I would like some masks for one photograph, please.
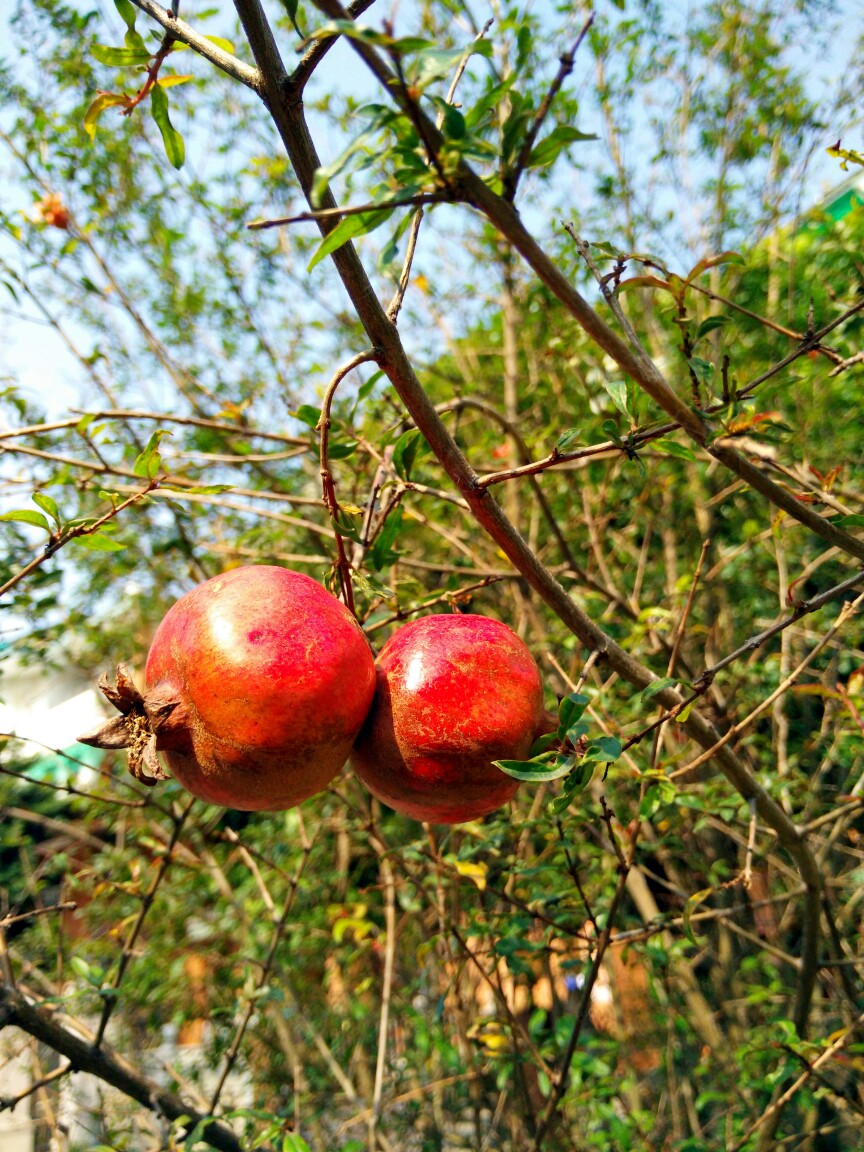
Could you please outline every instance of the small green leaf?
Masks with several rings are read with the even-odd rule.
[[[173,491],[190,494],[207,495],[212,495],[225,493],[233,490],[234,486],[226,484],[200,485],[191,486],[163,483],[159,485],[160,490]]]
[[[334,529],[340,536],[348,538],[357,543],[362,543],[361,530],[351,517],[349,513],[340,508],[335,516],[330,517],[331,523]]]
[[[311,1152],[307,1143],[302,1137],[294,1133],[288,1133],[282,1137],[282,1147],[281,1152]]]
[[[321,416],[321,410],[309,404],[303,404],[295,412],[289,413],[302,422],[315,429]]]
[[[716,330],[726,325],[730,322],[729,317],[722,315],[715,315],[707,318],[699,324],[694,337],[694,343],[697,342],[712,331]]]
[[[699,381],[705,386],[709,385],[714,375],[714,365],[698,357],[690,357],[687,362]]]
[[[401,435],[394,445],[392,460],[394,469],[399,477],[406,481],[410,481],[410,475],[418,454],[423,444],[422,434],[417,429],[411,429]]]
[[[152,54],[145,50],[94,45],[91,51],[93,56],[98,62],[110,67],[126,67],[140,65],[146,65],[150,59]]]
[[[143,451],[136,459],[133,465],[134,475],[149,479],[155,478],[161,467],[161,458],[158,450],[161,439],[172,434],[166,430],[157,430],[151,436]]]
[[[847,514],[833,519],[832,523],[843,528],[864,528],[864,515],[858,514]]]
[[[126,549],[126,545],[106,535],[102,532],[97,532],[72,538],[72,542],[81,546],[86,550],[101,552],[118,552]]]
[[[660,693],[666,689],[677,685],[683,681],[673,677],[664,677],[650,683],[642,692],[640,698],[642,702],[648,702]]]
[[[445,136],[452,140],[460,140],[466,135],[466,126],[465,119],[461,112],[452,105],[446,104],[444,107],[444,114],[443,127]]]
[[[530,154],[526,167],[531,168],[543,167],[552,164],[566,147],[575,142],[598,140],[596,135],[584,133],[577,129],[568,125],[559,125],[547,137],[535,146]]]
[[[174,128],[170,121],[168,99],[163,87],[157,81],[151,91],[151,111],[153,118],[161,133],[167,157],[174,168],[179,170],[183,165],[185,158],[185,147],[182,137]]]
[[[615,405],[624,416],[630,419],[630,413],[627,407],[627,385],[625,380],[604,381],[604,387]]]
[[[377,571],[389,567],[398,560],[400,554],[393,547],[401,531],[403,515],[402,508],[398,506],[389,515],[368,553],[367,559],[370,565]]]
[[[562,433],[559,437],[555,445],[555,451],[559,453],[564,453],[569,451],[578,443],[581,434],[579,429],[571,428]]]
[[[534,758],[554,747],[559,743],[559,738],[555,732],[540,736],[532,745],[529,751],[529,758]]]
[[[682,924],[686,935],[693,944],[698,946],[699,942],[694,933],[691,926],[691,918],[696,907],[712,894],[713,888],[709,887],[695,893],[687,899],[682,914]]]
[[[601,428],[607,437],[619,448],[623,448],[623,442],[620,436],[616,422],[611,420],[607,420],[602,423]]]
[[[572,693],[562,699],[558,708],[558,734],[561,739],[565,738],[567,731],[582,715],[590,702],[589,697],[578,693]]]
[[[51,535],[52,531],[45,516],[41,513],[26,509],[13,511],[0,515],[0,521],[10,522],[13,521],[25,523],[42,528]]]
[[[592,741],[584,753],[583,762],[598,761],[610,763],[615,761],[621,756],[622,750],[621,742],[617,738],[605,736],[601,736]]]
[[[37,491],[32,496],[33,501],[54,520],[59,529],[61,525],[61,521],[57,504],[51,497],[44,493]]]
[[[355,237],[366,234],[376,229],[388,220],[394,209],[383,207],[383,208],[355,214],[346,217],[328,233],[314,253],[306,270],[311,271],[319,262]]]
[[[520,781],[540,783],[558,779],[568,774],[572,769],[576,762],[575,756],[564,756],[558,758],[552,766],[534,761],[527,761],[509,760],[493,761],[494,765],[510,776]]]
[[[593,777],[597,761],[588,761],[584,760],[578,762],[571,772],[566,778],[563,785],[563,790],[569,804],[576,792],[583,790]]]
[[[675,718],[675,722],[679,724],[685,723],[688,719],[696,703],[695,699],[687,703],[680,713]]]
[[[135,29],[136,14],[136,10],[130,0],[114,0],[114,4],[117,11],[130,31]]]
[[[654,442],[651,446],[655,450],[677,458],[692,461],[696,459],[696,455],[692,449],[685,445],[680,444],[670,439],[664,438]]]
[[[339,442],[330,444],[328,450],[328,455],[331,460],[344,459],[349,457],[357,451],[358,443],[355,439],[349,441]]]

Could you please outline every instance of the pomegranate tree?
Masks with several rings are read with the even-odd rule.
[[[375,686],[374,658],[362,631],[348,609],[313,579],[278,566],[245,566],[209,579],[176,601],[158,627],[146,662],[144,694],[139,693],[124,665],[119,666],[115,685],[102,676],[99,687],[123,714],[81,740],[105,748],[129,747],[130,772],[147,784],[164,777],[160,755],[174,777],[193,794],[209,802],[244,810],[287,809],[323,789],[342,767],[370,706]]]
[[[375,796],[394,809],[422,821],[453,823],[474,819],[495,810],[513,797],[519,782],[496,767],[493,760],[524,760],[536,736],[546,728],[541,678],[536,663],[524,643],[503,623],[479,615],[432,615],[403,626],[388,640],[377,660],[377,686],[374,704],[350,757],[357,775]]]

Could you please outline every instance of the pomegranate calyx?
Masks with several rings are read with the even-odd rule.
[[[135,685],[130,671],[125,664],[118,664],[114,685],[106,673],[100,676],[98,683],[103,695],[122,713],[97,728],[89,731],[78,738],[81,743],[104,749],[128,748],[128,768],[131,775],[147,787],[169,778],[157,756],[157,734],[180,702],[161,696],[154,700],[145,699]]]

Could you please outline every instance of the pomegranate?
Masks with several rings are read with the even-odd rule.
[[[323,789],[342,767],[371,704],[375,686],[374,660],[365,636],[351,613],[317,582],[304,575],[276,566],[245,566],[209,579],[176,601],[158,627],[146,663],[144,696],[137,690],[125,665],[118,668],[115,686],[102,676],[99,687],[123,714],[81,740],[100,747],[129,747],[130,772],[147,784],[165,777],[157,752],[161,754],[174,777],[193,794],[209,802],[244,810],[287,809]]]
[[[513,797],[519,783],[491,763],[499,759],[524,759],[537,735],[546,725],[541,678],[536,663],[524,643],[503,623],[479,615],[431,615],[400,628],[386,643],[377,660],[377,690],[372,708],[350,757],[357,776],[375,796],[394,809],[420,820],[447,824],[471,820],[495,810]]]

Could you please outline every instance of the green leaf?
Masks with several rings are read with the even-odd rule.
[[[150,53],[143,39],[139,33],[133,29],[128,29],[124,37],[124,42],[127,49],[139,52],[147,53],[149,59]]]
[[[297,34],[301,39],[305,38],[303,33],[297,21],[297,15],[299,0],[281,0],[283,6],[294,29]],[[233,48],[228,51],[233,51]]]
[[[155,478],[161,467],[161,459],[158,449],[162,439],[172,434],[166,430],[157,430],[151,435],[146,446],[136,459],[133,465],[134,475],[149,479]]]
[[[153,118],[161,133],[167,157],[174,168],[179,170],[183,165],[185,158],[185,147],[182,137],[174,128],[170,122],[168,108],[168,99],[163,87],[157,82],[151,90],[151,111]]]
[[[357,451],[358,443],[355,439],[348,441],[331,443],[328,448],[328,455],[331,460],[344,459],[349,457]]]
[[[44,493],[37,491],[32,496],[33,501],[54,520],[59,529],[61,525],[61,521],[57,504],[51,497]]]
[[[126,67],[147,64],[151,58],[152,54],[145,50],[95,45],[91,50],[93,56],[98,62],[110,67]]]
[[[695,452],[687,446],[670,439],[663,438],[654,442],[651,446],[655,450],[677,458],[692,461],[696,459]]]
[[[95,136],[97,121],[102,112],[111,106],[120,106],[126,104],[126,99],[122,94],[108,93],[100,93],[89,106],[83,120],[83,128],[92,141]]]
[[[681,712],[675,717],[675,722],[679,724],[685,723],[689,717],[696,703],[695,699],[685,705]]]
[[[11,522],[13,521],[25,523],[42,528],[51,535],[52,531],[45,516],[41,513],[25,509],[13,511],[0,515],[0,521]]]
[[[330,520],[334,529],[340,536],[348,538],[357,543],[362,543],[361,530],[352,518],[350,514],[343,509],[339,508],[336,516],[331,515]]]
[[[354,237],[366,234],[378,228],[392,215],[394,208],[382,208],[354,214],[346,217],[328,233],[312,256],[307,268],[309,272],[327,256],[340,248]]]
[[[559,437],[555,445],[555,452],[564,453],[570,451],[574,445],[578,443],[581,434],[579,429],[571,428],[562,433]]]
[[[623,448],[623,442],[621,439],[617,424],[611,420],[606,420],[602,422],[601,429],[610,440],[620,448]]]
[[[294,1133],[287,1133],[282,1140],[282,1147],[281,1152],[311,1152],[307,1143],[302,1137]]]
[[[102,532],[96,532],[90,534],[73,537],[71,542],[79,545],[86,550],[101,552],[118,552],[126,549],[126,545],[106,535]]]
[[[540,783],[558,779],[568,774],[577,762],[575,756],[561,756],[551,766],[535,761],[501,760],[492,763],[510,776],[520,781]]]
[[[446,137],[452,140],[460,140],[466,135],[466,125],[464,117],[461,112],[452,105],[446,104],[444,108],[443,130]]]
[[[534,741],[529,751],[529,757],[532,759],[554,747],[559,743],[559,738],[555,732],[543,735]]]
[[[114,5],[117,11],[130,31],[134,30],[137,12],[130,0],[114,0]]]
[[[422,433],[415,429],[411,429],[401,435],[394,446],[392,460],[394,469],[399,477],[406,481],[410,481],[410,474],[423,443]]]
[[[667,676],[654,681],[647,686],[642,692],[640,698],[642,702],[648,702],[664,690],[682,683],[678,678]]]
[[[832,523],[843,528],[864,528],[864,515],[858,514],[847,514],[833,519]]]
[[[686,935],[693,944],[698,946],[699,942],[692,929],[691,924],[691,918],[697,906],[711,895],[713,891],[713,887],[708,887],[695,893],[687,899],[682,914],[682,924]]]
[[[401,507],[397,506],[389,515],[368,553],[367,560],[376,571],[389,567],[398,560],[400,554],[393,547],[402,529],[403,512]]]
[[[235,486],[226,484],[198,485],[191,486],[165,483],[160,484],[160,491],[173,491],[190,494],[208,495],[225,493],[233,490]]]
[[[700,382],[707,387],[710,384],[714,374],[714,365],[698,357],[691,357],[686,361]]]
[[[586,750],[582,759],[586,763],[592,761],[614,762],[621,756],[622,750],[621,742],[617,738],[605,736],[601,736],[592,741]]]
[[[694,343],[698,341],[709,333],[726,325],[730,322],[729,317],[722,315],[715,315],[707,318],[699,324],[694,337]]]
[[[582,715],[590,702],[589,697],[579,693],[572,693],[562,699],[558,708],[558,734],[561,739],[565,738],[568,730]]]
[[[421,91],[430,84],[446,77],[457,67],[466,53],[465,48],[443,49],[433,47],[418,52],[405,72],[409,85]]]
[[[516,80],[516,74],[514,71],[507,79],[500,83],[495,85],[477,101],[475,105],[465,113],[466,125],[469,131],[479,126],[486,116],[497,107],[509,92]]]
[[[597,136],[593,134],[586,134],[575,128],[568,125],[559,125],[551,133],[534,147],[530,154],[526,167],[533,168],[548,166],[555,161],[563,149],[574,142],[598,140]]]
[[[294,412],[290,414],[313,429],[316,429],[321,416],[321,410],[309,404],[303,404]]]
[[[627,407],[627,386],[625,380],[604,381],[604,387],[615,405],[624,416],[630,419],[630,413]]]

